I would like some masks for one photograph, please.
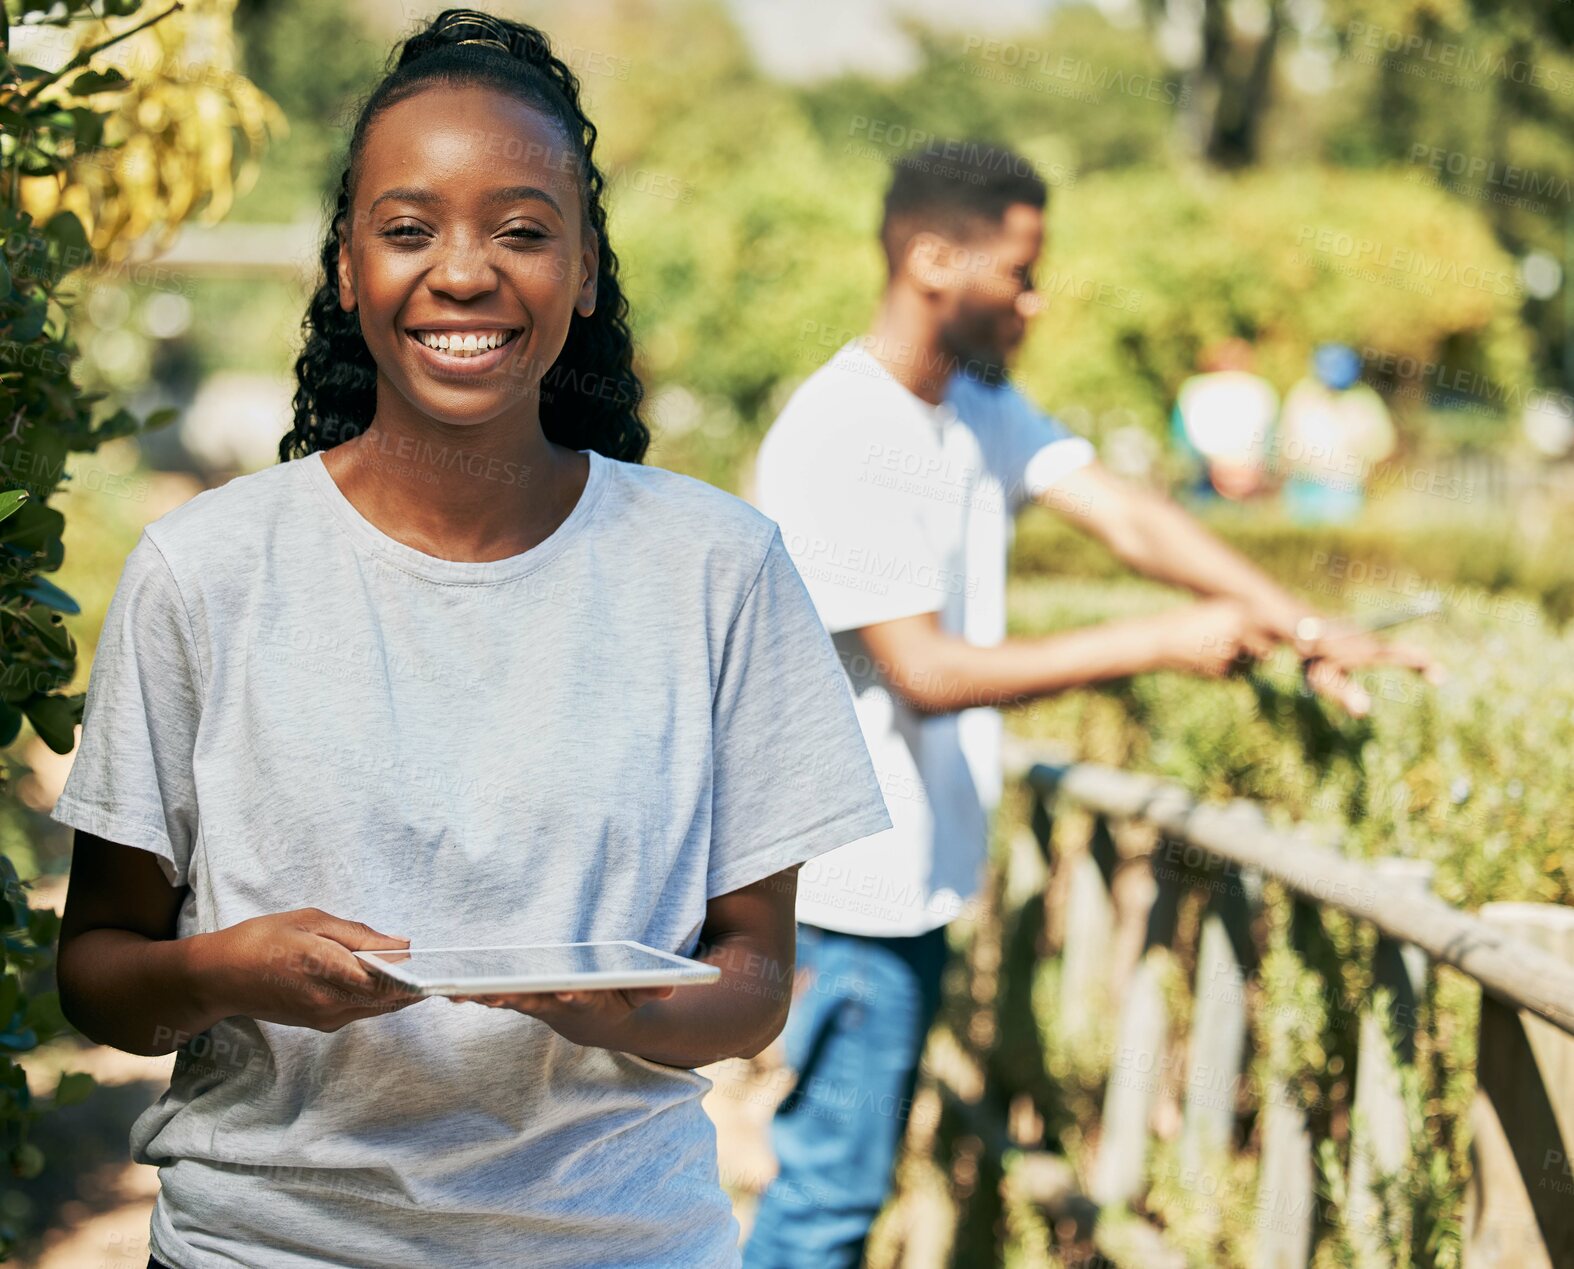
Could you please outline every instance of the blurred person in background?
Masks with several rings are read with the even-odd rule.
[[[981,884],[990,816],[1002,790],[1000,706],[1161,668],[1216,677],[1282,643],[1296,648],[1316,689],[1357,714],[1370,703],[1349,672],[1367,664],[1429,665],[1425,655],[1327,620],[1218,540],[1167,498],[1108,474],[1090,445],[1019,393],[1005,371],[1042,301],[1033,281],[1045,234],[1046,186],[1025,158],[988,143],[950,142],[896,164],[880,228],[889,280],[869,334],[848,342],[798,389],[764,438],[757,460],[756,501],[777,523],[840,654],[889,808],[893,827],[818,858],[800,873],[798,959],[803,978],[784,1032],[786,1059],[798,1076],[772,1123],[779,1171],[762,1198],[744,1258],[748,1267],[857,1265],[891,1180],[926,1036],[939,1004],[947,924],[965,911]],[[1016,512],[1037,501],[1101,540],[1135,571],[1204,597],[1164,613],[1038,638],[1006,638],[1006,562]]]
[[[1360,381],[1361,363],[1359,352],[1346,344],[1321,344],[1312,356],[1312,374],[1295,384],[1285,397],[1276,452],[1284,475],[1283,498],[1287,514],[1299,524],[1343,524],[1357,517],[1364,506],[1367,480],[1373,466],[1390,456],[1397,442],[1388,409],[1375,390]]]
[[[1252,370],[1254,355],[1251,345],[1242,339],[1230,339],[1207,348],[1199,359],[1200,373],[1185,380],[1179,389],[1172,415],[1172,434],[1177,450],[1186,458],[1194,474],[1190,487],[1192,496],[1202,499],[1243,500],[1263,489],[1266,478],[1266,457],[1279,403],[1275,388]]]

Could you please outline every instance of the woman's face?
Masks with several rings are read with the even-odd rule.
[[[385,382],[419,413],[445,423],[470,426],[526,406],[529,419],[537,419],[538,384],[561,350],[574,312],[589,316],[595,305],[597,245],[583,218],[576,152],[554,122],[527,104],[488,88],[434,86],[388,108],[372,124],[364,140],[346,233],[341,233],[338,267],[341,306],[358,312],[362,334]]]

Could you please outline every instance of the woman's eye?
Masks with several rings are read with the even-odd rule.
[[[548,236],[537,229],[521,227],[507,231],[506,237],[530,240],[539,240]]]
[[[412,225],[399,225],[384,232],[386,237],[407,237],[424,233],[420,227]]]

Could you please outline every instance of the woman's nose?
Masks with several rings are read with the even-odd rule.
[[[1045,306],[1044,298],[1035,290],[1026,290],[1019,294],[1016,300],[1016,308],[1018,313],[1024,321],[1030,320],[1039,314]]]
[[[475,295],[494,288],[497,281],[495,268],[488,259],[485,247],[454,244],[444,251],[429,273],[429,285],[434,289],[459,297]]]

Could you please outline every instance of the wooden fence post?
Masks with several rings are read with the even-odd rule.
[[[1304,1108],[1294,1104],[1283,1081],[1270,1081],[1262,1131],[1262,1149],[1255,1219],[1257,1269],[1305,1269],[1309,1262],[1315,1195],[1313,1149]]]
[[[1574,1263],[1574,1090],[1574,1037],[1529,1014],[1483,994],[1478,1035],[1477,1091],[1472,1111],[1471,1179],[1467,1188],[1464,1269],[1561,1269]],[[1574,961],[1574,906],[1531,903],[1491,903],[1481,909],[1479,917],[1569,961]]]
[[[1215,1233],[1231,1203],[1228,1171],[1246,1052],[1247,1024],[1246,981],[1257,960],[1251,942],[1252,896],[1238,869],[1214,867],[1204,872],[1198,883],[1211,888],[1199,935],[1191,1027],[1187,1042],[1187,1066],[1184,1109],[1178,1151],[1178,1186],[1198,1196],[1195,1211],[1200,1228]]]
[[[1215,866],[1198,883],[1211,887],[1199,937],[1184,1116],[1179,1154],[1182,1167],[1192,1171],[1214,1164],[1229,1153],[1246,1050],[1246,979],[1257,963],[1250,927],[1261,884],[1236,866]],[[1245,824],[1261,822],[1261,812],[1247,803],[1238,803],[1235,811]]]
[[[1397,1175],[1409,1162],[1412,1151],[1409,1122],[1401,1091],[1401,1071],[1413,1063],[1417,1010],[1426,993],[1428,958],[1420,949],[1379,937],[1374,951],[1373,986],[1385,988],[1392,996],[1391,1024],[1397,1034],[1397,1045],[1390,1047],[1385,1029],[1390,1020],[1380,1017],[1369,1001],[1360,1016],[1347,1201],[1344,1219],[1346,1233],[1362,1264],[1381,1267],[1392,1262],[1392,1245],[1408,1235],[1408,1213],[1403,1204],[1387,1211],[1380,1192],[1381,1179]],[[1435,867],[1428,861],[1392,858],[1376,861],[1376,870],[1399,886],[1421,893],[1429,892]]]
[[[1255,1216],[1256,1234],[1255,1269],[1304,1269],[1310,1262],[1313,1226],[1318,1216],[1313,1145],[1307,1124],[1307,1111],[1292,1091],[1293,1070],[1270,1071],[1263,1097],[1261,1148]],[[1314,907],[1304,899],[1292,898],[1291,944],[1305,956],[1320,935],[1320,920]]]
[[[1089,1189],[1091,1197],[1101,1205],[1128,1204],[1141,1193],[1145,1178],[1149,1124],[1153,1103],[1162,1080],[1168,1053],[1169,1017],[1163,990],[1166,964],[1174,938],[1183,879],[1179,867],[1161,862],[1154,870],[1156,893],[1149,915],[1143,956],[1126,989],[1102,1111],[1101,1134]],[[1161,838],[1156,858],[1164,854],[1165,839]]]
[[[1096,814],[1087,849],[1078,853],[1073,861],[1067,899],[1061,973],[1059,1011],[1062,1037],[1073,1048],[1085,1042],[1108,1007],[1108,977],[1115,921],[1112,887],[1118,852],[1106,817]]]

